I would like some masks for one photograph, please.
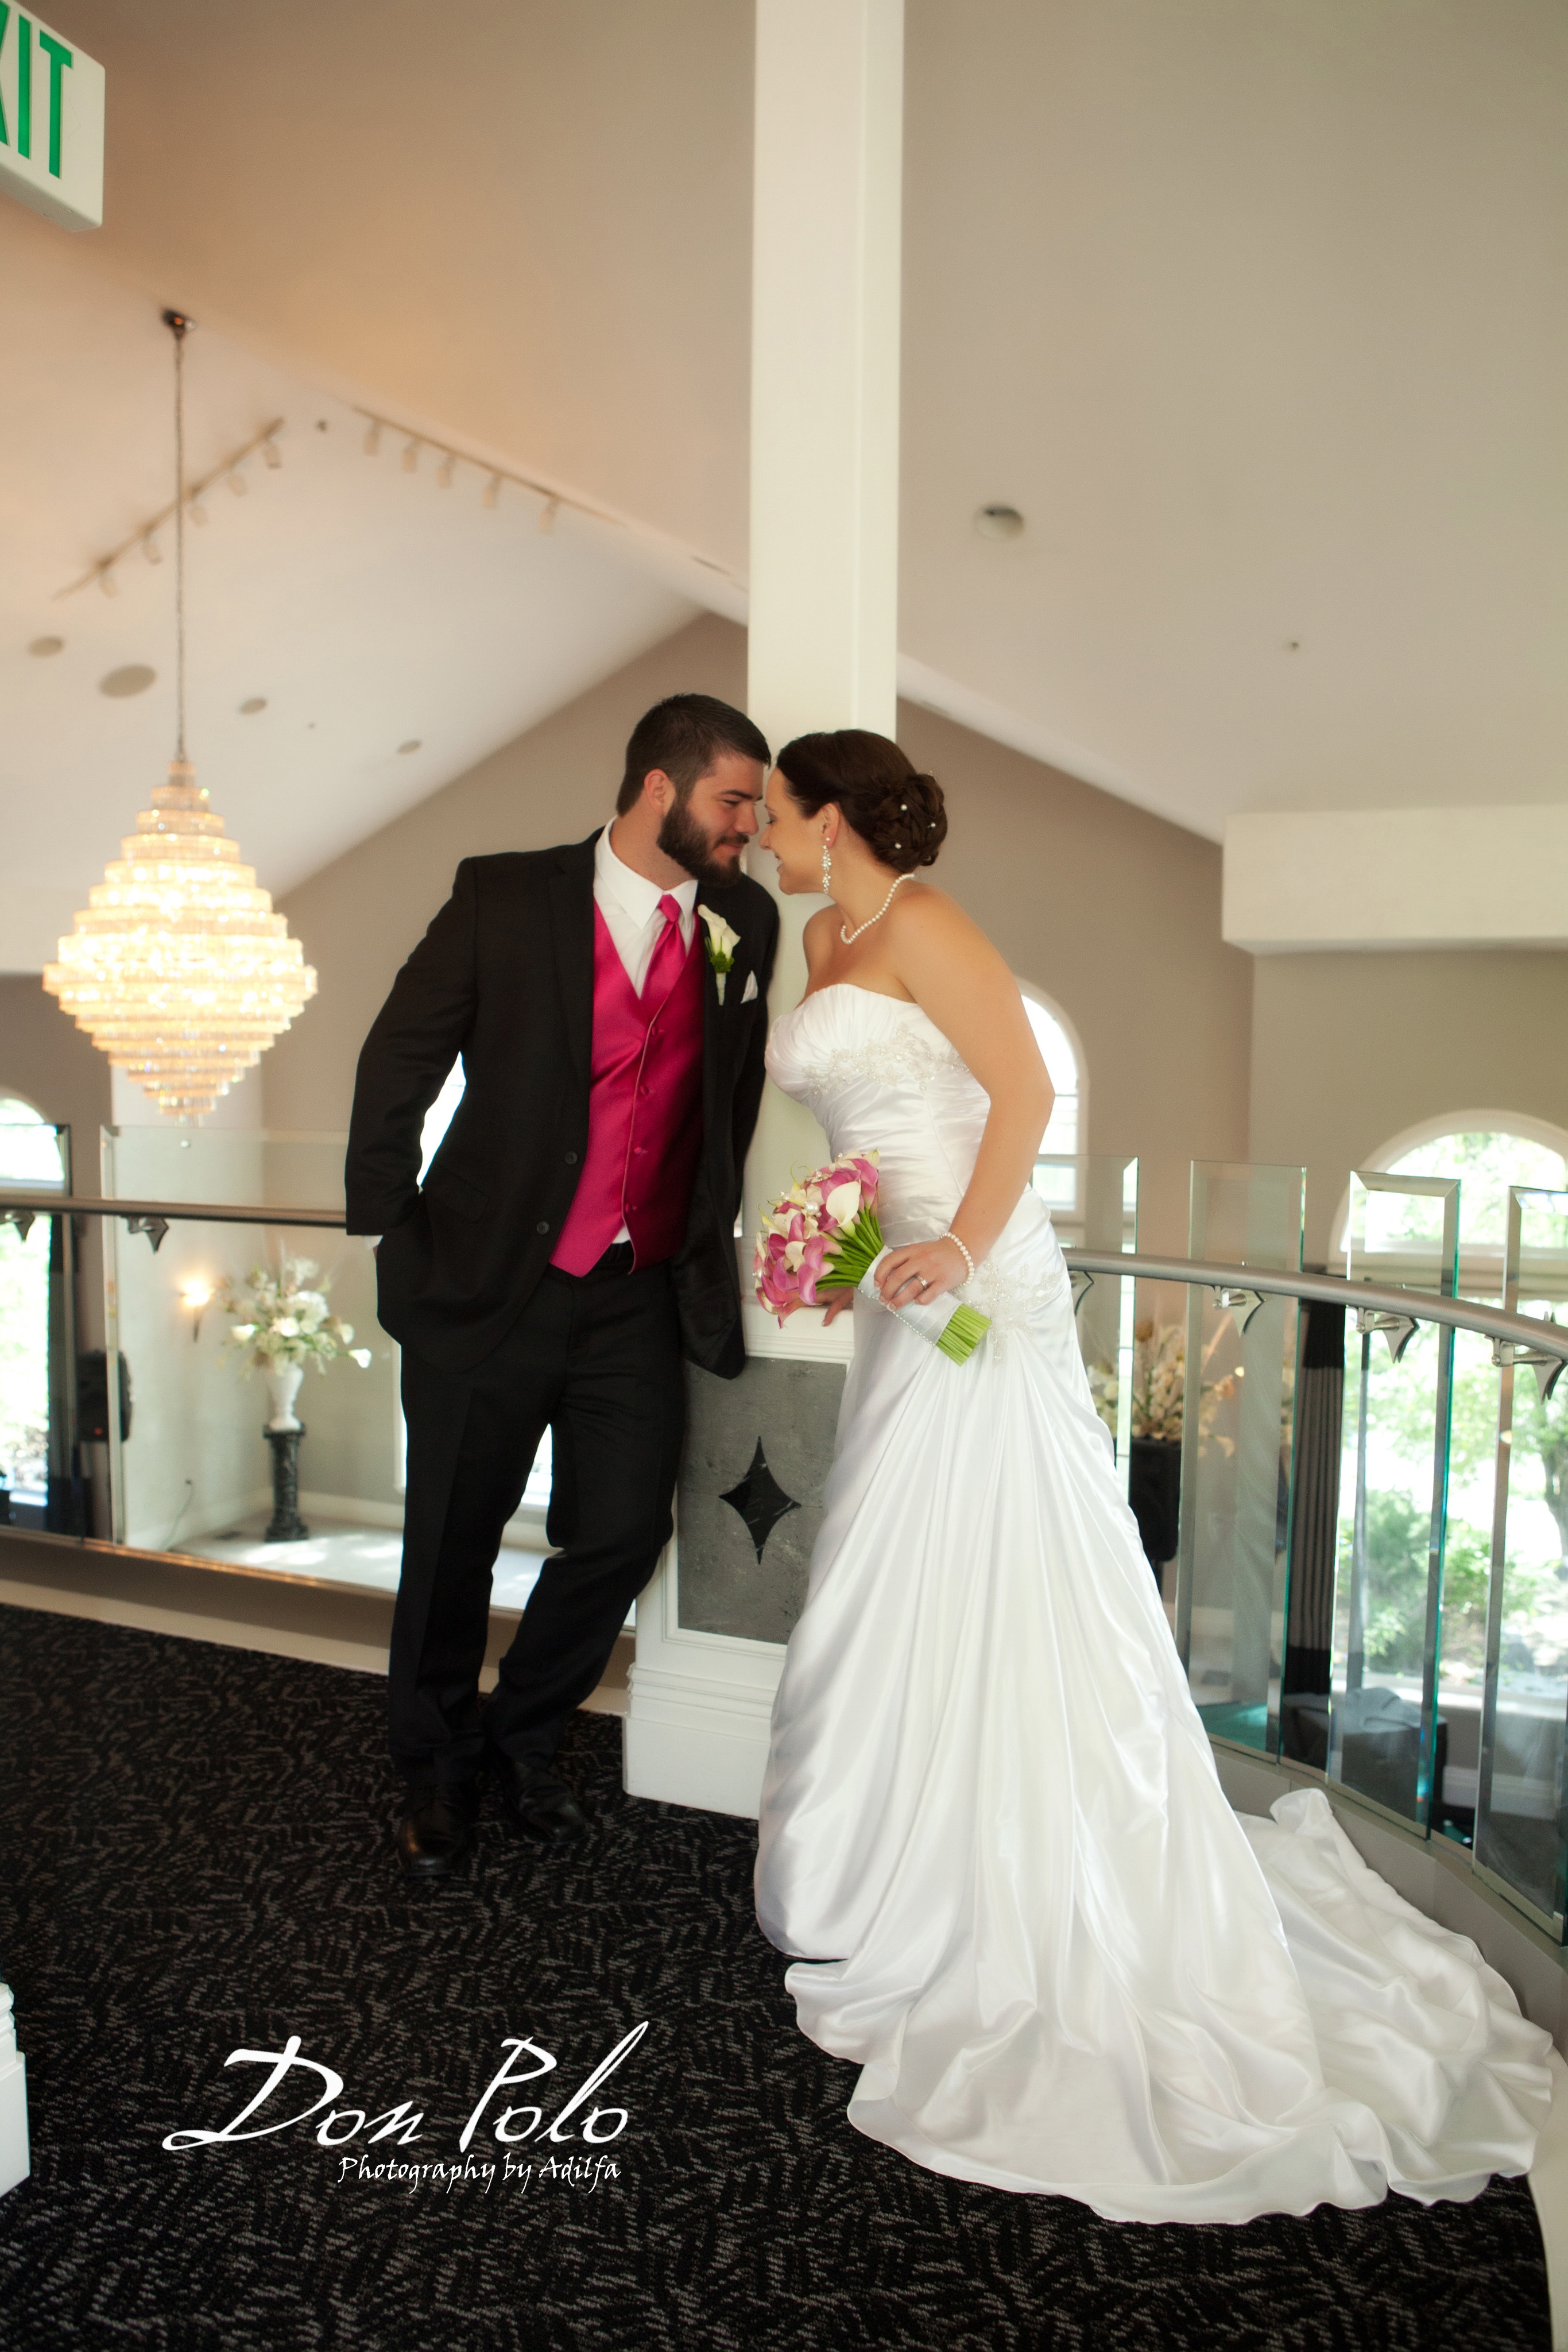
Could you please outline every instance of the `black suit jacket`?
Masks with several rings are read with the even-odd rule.
[[[549,1265],[577,1187],[588,1139],[594,967],[594,836],[566,847],[463,860],[450,897],[400,972],[360,1055],[346,1166],[347,1230],[383,1234],[378,1258],[380,1320],[390,1335],[443,1370],[468,1370],[501,1341]],[[727,1378],[745,1364],[734,1231],[742,1171],[764,1085],[767,999],[778,935],[778,910],[768,893],[743,875],[716,904],[739,938],[723,1003],[706,962],[702,1149],[685,1243],[673,1266],[684,1346],[695,1363]],[[417,1183],[423,1117],[459,1055],[466,1089],[422,1190]]]

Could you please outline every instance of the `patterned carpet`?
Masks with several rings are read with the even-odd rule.
[[[749,1911],[750,1823],[629,1800],[619,1791],[619,1722],[580,1716],[569,1763],[603,1814],[602,1842],[580,1862],[543,1859],[487,1817],[482,1855],[465,1883],[421,1892],[399,1882],[389,1842],[380,1683],[368,1676],[29,1612],[0,1609],[0,1811],[7,1864],[0,1945],[29,2068],[36,2175],[0,2203],[0,2334],[9,2352],[60,2347],[358,2347],[375,2352],[634,2352],[705,2347],[833,2352],[859,2347],[1233,2352],[1546,2352],[1550,2329],[1541,2242],[1525,2185],[1497,2182],[1472,2206],[1385,2205],[1229,2229],[1114,2227],[1067,2200],[1010,2197],[930,2177],[853,2133],[841,2114],[853,2074],[804,2042]],[[279,2053],[288,2036],[345,2083],[333,2107],[267,2137],[165,2153],[165,2134],[233,2121],[269,2070],[223,2063],[235,2049]],[[374,2178],[373,2165],[455,2164],[461,2126],[503,2060],[503,2037],[526,2037],[559,2062],[552,2074],[494,2100],[469,2156],[528,2172]],[[587,2169],[580,2139],[541,2139],[591,2069],[641,2021],[649,2032],[563,2127],[621,2103],[630,2120],[600,2151],[616,2174]],[[494,2116],[534,2095],[545,2110],[537,2132],[508,2153],[493,2137]],[[405,2099],[425,2117],[417,2141],[367,2144],[376,2119]],[[300,2114],[322,2083],[296,2070],[252,2125]],[[328,2113],[350,2147],[317,2144]]]

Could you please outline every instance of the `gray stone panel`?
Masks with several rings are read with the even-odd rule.
[[[803,1605],[810,1554],[821,1520],[821,1493],[831,1459],[846,1369],[841,1364],[756,1358],[737,1381],[728,1381],[687,1366],[688,1433],[678,1496],[679,1622],[687,1629],[776,1643],[785,1642]],[[723,1495],[747,1482],[760,1438],[771,1478],[800,1507],[779,1519],[767,1535],[759,1562],[748,1526]]]

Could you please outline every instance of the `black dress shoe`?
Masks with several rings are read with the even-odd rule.
[[[489,1761],[506,1810],[515,1827],[555,1848],[564,1848],[587,1837],[592,1826],[592,1818],[550,1762],[522,1761],[494,1754]]]
[[[478,1807],[478,1780],[476,1776],[466,1780],[409,1790],[395,1837],[398,1857],[404,1874],[417,1880],[433,1880],[448,1876],[472,1846]]]

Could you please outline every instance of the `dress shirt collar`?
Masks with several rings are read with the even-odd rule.
[[[608,893],[629,919],[640,927],[653,921],[664,891],[659,885],[640,875],[621,860],[612,847],[608,824],[599,836],[595,852],[595,887]],[[696,879],[687,878],[669,891],[681,908],[683,935],[689,937],[698,887]]]

